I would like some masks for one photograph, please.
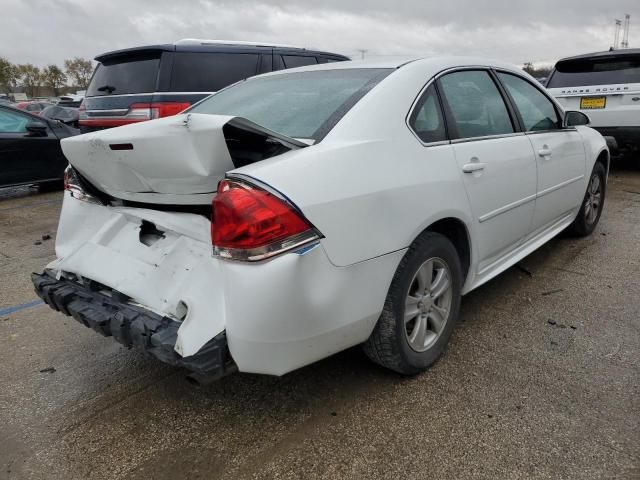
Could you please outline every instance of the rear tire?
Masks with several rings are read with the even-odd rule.
[[[580,210],[573,222],[568,228],[568,232],[575,236],[588,236],[593,232],[599,221],[604,205],[606,189],[606,173],[604,165],[600,162],[596,162],[590,177]]]
[[[380,365],[404,375],[413,375],[424,371],[436,361],[444,351],[459,316],[462,280],[462,270],[459,257],[453,244],[443,235],[432,232],[425,232],[410,247],[398,266],[387,295],[383,311],[370,337],[364,344],[364,351],[371,360]]]

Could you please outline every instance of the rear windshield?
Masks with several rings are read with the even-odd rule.
[[[286,73],[253,78],[237,84],[210,97],[188,110],[193,113],[217,114],[243,117],[276,132],[295,138],[319,140],[325,136],[346,113],[369,91],[391,72],[391,69],[341,69]]]
[[[551,88],[581,86],[604,85],[634,83],[640,83],[640,55],[626,55],[622,56],[597,59],[571,60],[558,62],[556,69],[546,87]]]
[[[86,96],[93,96],[140,93],[150,93],[155,92],[160,62],[160,58],[158,54],[152,56],[141,56],[131,57],[114,61],[106,61],[98,65],[88,88]]]
[[[214,92],[243,79],[253,76],[257,73],[259,54],[219,53],[176,53],[174,57],[170,90],[178,92]]]

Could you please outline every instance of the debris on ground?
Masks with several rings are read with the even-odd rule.
[[[42,241],[38,240],[39,241],[35,241],[34,244],[35,245],[41,245],[42,243]]]
[[[42,238],[43,241],[50,240],[52,238],[50,234],[43,234],[41,238]]]
[[[558,289],[554,289],[542,292],[541,295],[544,296],[550,295],[564,291],[564,289],[562,288],[556,288]]]
[[[41,370],[40,369],[40,373],[52,373],[56,372],[56,369],[53,367],[48,367]]]

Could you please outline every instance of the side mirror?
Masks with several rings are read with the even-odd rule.
[[[581,112],[577,111],[566,111],[563,122],[563,127],[567,128],[568,127],[572,127],[584,125],[589,125],[590,121],[589,117],[585,114]]]
[[[36,137],[47,137],[47,124],[34,120],[27,123],[25,127],[27,131],[29,136]]]

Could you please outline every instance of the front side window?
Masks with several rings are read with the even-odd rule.
[[[0,109],[0,133],[26,133],[26,125],[29,120],[26,116],[16,113],[2,109]]]
[[[409,121],[409,125],[420,139],[426,143],[437,142],[446,140],[446,134],[443,117],[435,88],[432,83],[427,89],[419,100],[411,114]]]
[[[525,80],[511,74],[503,73],[498,73],[498,77],[512,98],[519,112],[526,131],[552,130],[561,128],[561,123],[553,103],[541,92]]]
[[[320,70],[301,72],[286,72],[251,78],[212,95],[187,111],[191,113],[197,113],[243,117],[278,133],[294,138],[304,138],[318,141],[325,136],[354,105],[392,71],[391,69],[340,69],[336,70]]]
[[[513,133],[514,129],[507,108],[499,91],[488,72],[480,70],[466,70],[447,74],[439,80],[441,92],[446,100],[452,117],[452,128],[451,137],[460,139],[498,135]]]

